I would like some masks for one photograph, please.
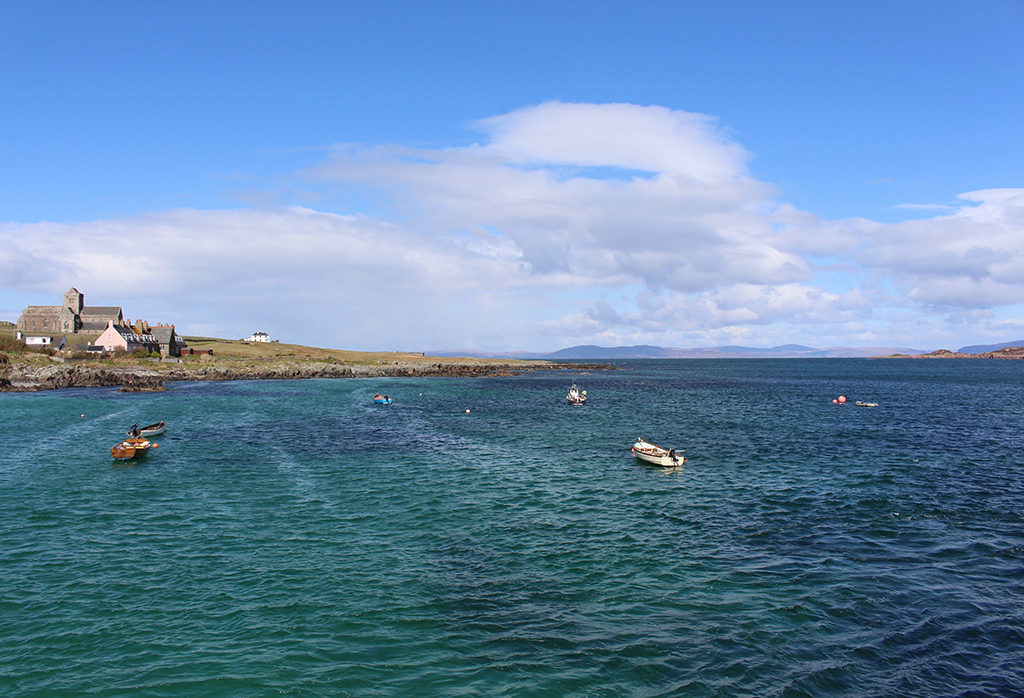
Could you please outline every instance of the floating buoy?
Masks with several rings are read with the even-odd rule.
[[[838,400],[837,399],[833,399],[832,402],[834,404],[838,404]]]
[[[466,414],[470,414],[470,409],[466,409],[465,412]]]
[[[85,418],[83,417],[86,415],[82,414],[80,416],[81,418]]]
[[[152,443],[152,448],[158,448],[159,444],[154,443],[153,445]]]
[[[839,395],[838,402],[841,404],[845,404],[845,403],[847,399],[846,397],[841,395],[840,397]]]

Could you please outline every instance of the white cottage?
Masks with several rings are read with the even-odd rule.
[[[16,336],[23,341],[28,346],[48,346],[54,349],[60,350],[67,344],[66,337],[62,336],[46,335],[36,335],[26,334],[19,331]]]

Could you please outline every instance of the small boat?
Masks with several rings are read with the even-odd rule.
[[[854,406],[873,407],[877,407],[879,403],[865,402],[861,401],[857,401]]]
[[[125,461],[143,457],[148,453],[152,445],[147,439],[139,437],[131,437],[123,441],[110,449],[112,457],[117,460]]]
[[[645,441],[641,438],[638,438],[632,447],[632,455],[638,459],[656,465],[668,467],[674,467],[682,465],[688,461],[681,455],[678,455],[675,449],[665,449]]]
[[[164,434],[166,430],[166,425],[164,421],[161,421],[150,425],[139,428],[135,425],[126,432],[130,436],[135,436],[150,437]]]
[[[372,398],[373,402],[377,404],[393,404],[393,399],[388,396],[383,394],[377,393]]]
[[[582,405],[586,403],[587,398],[587,394],[586,390],[580,391],[577,386],[575,380],[573,383],[567,394],[567,401],[572,405]]]

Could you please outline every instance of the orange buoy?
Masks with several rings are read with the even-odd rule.
[[[845,403],[847,399],[846,397],[841,395],[840,397],[839,395],[838,402],[841,404],[845,404]]]

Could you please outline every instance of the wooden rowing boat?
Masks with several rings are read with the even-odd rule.
[[[150,437],[164,434],[166,430],[166,425],[164,421],[161,421],[150,425],[139,428],[135,426],[126,433],[130,436],[135,436]]]
[[[112,457],[117,460],[123,461],[140,458],[146,455],[152,446],[151,442],[144,438],[140,437],[131,437],[121,442],[110,449]]]

